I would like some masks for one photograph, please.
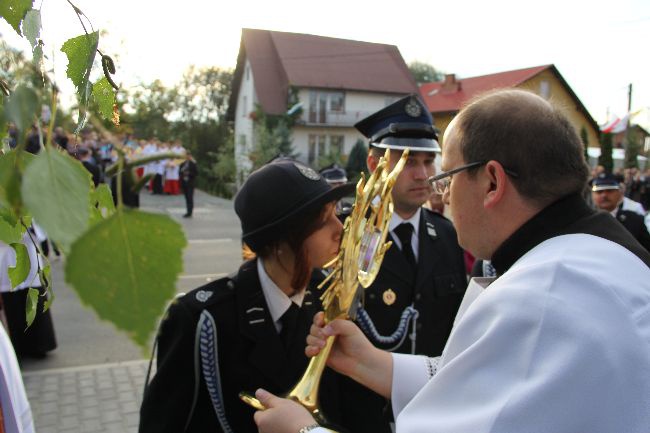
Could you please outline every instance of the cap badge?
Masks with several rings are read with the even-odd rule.
[[[410,116],[415,118],[420,116],[422,113],[421,107],[420,106],[415,99],[416,98],[410,98],[406,105],[405,106],[405,112]]]
[[[390,288],[385,291],[384,291],[382,295],[382,299],[385,304],[389,306],[393,304],[396,300],[396,293]]]
[[[304,177],[314,181],[319,180],[321,176],[314,170],[312,168],[296,163],[294,163],[294,164]]]

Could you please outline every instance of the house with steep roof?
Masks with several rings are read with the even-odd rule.
[[[446,75],[444,81],[440,82],[422,84],[419,92],[433,116],[435,125],[441,132],[441,136],[453,118],[466,103],[479,94],[495,89],[506,88],[517,88],[531,91],[561,107],[579,134],[586,134],[588,147],[599,147],[600,127],[593,118],[555,66],[552,64],[467,78],[459,79],[453,74]]]
[[[302,109],[292,128],[293,148],[301,161],[318,169],[319,158],[335,151],[347,156],[358,139],[364,138],[352,127],[355,123],[407,94],[418,92],[418,88],[405,62],[396,46],[311,35],[243,28],[227,118],[234,122],[235,156],[238,169],[238,182],[242,181],[252,166],[249,156],[255,145],[255,112],[258,108],[268,115],[278,115]]]

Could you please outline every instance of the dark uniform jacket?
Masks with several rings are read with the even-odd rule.
[[[192,160],[184,160],[179,167],[180,181],[181,188],[192,187],[192,189],[195,185],[195,180],[198,174],[197,164]]]
[[[278,334],[267,307],[259,281],[255,259],[243,264],[236,276],[221,279],[194,290],[174,301],[160,327],[158,341],[157,371],[143,396],[139,433],[223,432],[212,405],[201,369],[197,370],[196,329],[200,314],[206,310],[215,321],[217,332],[217,346],[221,384],[225,414],[232,431],[238,433],[257,432],[253,417],[254,410],[239,400],[238,393],[242,391],[253,392],[260,387],[277,394],[286,393],[295,385],[306,369],[308,358],[304,355],[305,339],[314,315],[320,308],[317,293],[306,292],[296,330],[287,351]],[[320,387],[323,411],[335,422],[337,414],[335,400],[331,397],[336,390],[332,372],[327,370]]]
[[[650,234],[645,223],[643,216],[635,212],[626,210],[622,210],[622,203],[618,208],[616,215],[616,219],[629,231],[646,250],[650,251]]]
[[[402,252],[395,244],[387,251],[379,273],[375,281],[365,292],[365,307],[380,335],[389,336],[395,331],[402,313],[406,307],[412,304],[419,313],[416,326],[416,353],[435,357],[441,354],[451,331],[454,319],[467,287],[467,279],[462,250],[458,245],[456,233],[450,221],[438,213],[422,208],[418,233],[419,245],[416,276],[412,271]],[[388,421],[392,415],[385,399],[347,379],[343,379],[342,385],[345,413],[343,425],[354,431],[390,432]],[[394,352],[411,353],[411,340],[407,337]],[[390,306],[390,294],[385,294],[389,289],[395,294],[394,302]],[[354,416],[354,410],[363,417]],[[379,348],[389,348],[375,343]],[[347,412],[351,406],[353,411]]]

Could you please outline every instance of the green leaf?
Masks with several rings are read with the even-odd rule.
[[[51,290],[51,266],[48,260],[46,265],[39,271],[39,277],[41,284],[46,290],[46,299],[43,306],[43,312],[45,312],[49,309],[55,298],[53,290]]]
[[[41,17],[40,10],[30,9],[26,14],[24,18],[22,27],[24,34],[25,38],[30,42],[32,49],[37,46],[37,40],[40,34],[41,28]]]
[[[95,197],[100,211],[103,217],[106,218],[114,213],[116,210],[113,200],[112,193],[109,186],[105,183],[101,183],[95,191]]]
[[[76,132],[83,128],[86,120],[88,102],[92,91],[92,86],[89,77],[97,49],[99,37],[98,31],[93,33],[81,35],[66,41],[60,50],[65,53],[68,59],[67,75],[73,82],[77,89],[77,93],[79,98],[79,117]]]
[[[28,293],[26,305],[26,322],[27,328],[32,324],[35,318],[37,311],[39,293],[38,289],[33,288],[29,288]]]
[[[63,44],[61,51],[65,53],[68,59],[67,76],[72,80],[74,85],[79,89],[85,87],[88,81],[88,77],[94,60],[98,44],[99,35],[98,31],[93,33],[81,35],[70,39]]]
[[[34,155],[22,151],[13,150],[4,155],[0,155],[0,215],[12,225],[15,225],[19,216],[24,215],[22,207],[22,200],[20,192],[20,188],[23,171],[28,164],[33,161]]]
[[[0,139],[1,139],[7,136],[8,127],[7,122],[5,119],[4,101],[5,97],[4,94],[0,88]]]
[[[21,190],[23,199],[32,216],[50,237],[62,247],[64,251],[68,251],[72,242],[84,232],[88,226],[89,214],[90,175],[80,162],[54,149],[46,148],[36,156],[34,161],[29,164],[25,170]]]
[[[6,244],[10,244],[19,243],[22,238],[22,227],[19,221],[15,226],[11,224],[3,218],[0,218],[0,241]]]
[[[91,192],[90,199],[90,211],[91,215],[89,224],[93,225],[111,216],[116,210],[114,205],[111,191],[108,185],[103,183]]]
[[[166,216],[131,210],[119,210],[109,218],[92,227],[74,243],[66,261],[65,274],[66,280],[76,291],[83,302],[93,308],[102,319],[112,322],[120,329],[125,330],[133,341],[144,347],[166,305],[174,296],[176,279],[182,270],[182,249],[187,245],[181,226]]]
[[[19,130],[19,137],[34,123],[36,115],[40,112],[39,98],[34,90],[22,84],[10,95],[5,106],[5,115],[7,119],[14,122]]]
[[[93,85],[93,96],[98,105],[101,115],[108,120],[112,119],[113,115],[113,109],[115,102],[115,91],[105,76],[103,77]]]
[[[43,56],[43,50],[41,45],[37,45],[34,49],[33,52],[33,56],[32,61],[39,71],[42,70]]]
[[[21,37],[20,24],[28,10],[32,9],[33,0],[2,0],[0,3],[0,17],[3,17],[14,29]]]
[[[16,251],[16,267],[8,267],[8,273],[11,283],[13,289],[27,279],[31,266],[31,264],[27,248],[23,243],[14,243],[10,245]]]

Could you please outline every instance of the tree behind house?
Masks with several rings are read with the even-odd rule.
[[[444,73],[437,70],[434,66],[427,63],[422,62],[418,61],[412,61],[408,66],[409,70],[417,84],[432,82],[442,81],[444,78]]]
[[[346,170],[348,179],[355,182],[359,179],[362,172],[368,173],[366,160],[367,162],[368,151],[363,140],[358,139],[354,146],[351,150],[347,160]]]
[[[598,159],[598,164],[604,166],[606,173],[611,173],[613,169],[612,146],[612,134],[608,133],[602,133],[601,136],[600,146],[601,148],[601,153]]]

